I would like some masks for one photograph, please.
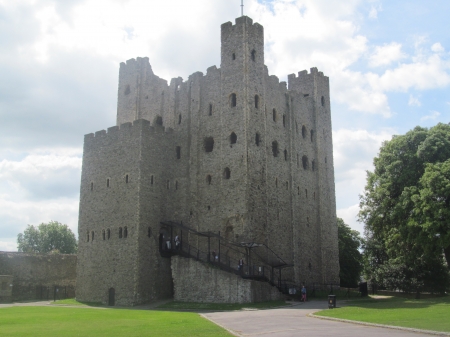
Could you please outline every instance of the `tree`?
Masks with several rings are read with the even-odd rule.
[[[394,136],[391,141],[384,142],[378,155],[374,160],[375,171],[367,173],[367,183],[364,193],[361,197],[359,219],[365,223],[366,244],[364,254],[366,278],[382,282],[386,286],[399,288],[409,291],[433,287],[440,290],[448,284],[448,270],[442,258],[443,251],[447,252],[450,247],[450,237],[449,225],[445,223],[450,213],[448,201],[450,197],[450,187],[446,187],[450,178],[450,166],[447,162],[450,158],[450,125],[439,124],[430,129],[418,127],[401,136]],[[446,252],[447,262],[450,257]],[[436,280],[443,282],[439,285]]]
[[[339,255],[340,271],[340,285],[343,287],[357,287],[363,269],[362,262],[362,255],[359,250],[363,241],[359,232],[350,228],[341,218],[337,218],[338,232]]]
[[[17,238],[18,248],[18,252],[37,253],[41,253],[58,252],[64,254],[74,254],[77,250],[77,242],[74,234],[67,225],[55,221],[51,221],[48,223],[42,223],[38,226],[28,225],[23,233],[18,234]]]

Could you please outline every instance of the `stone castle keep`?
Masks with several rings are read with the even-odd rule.
[[[243,15],[233,24],[229,21],[221,26],[221,65],[208,68],[206,74],[197,71],[186,80],[175,78],[168,82],[155,75],[147,58],[132,59],[120,64],[117,115],[117,125],[85,136],[80,198],[79,225],[79,244],[77,268],[77,300],[99,302],[123,305],[134,305],[173,296],[177,298],[177,288],[189,293],[190,286],[180,287],[183,282],[207,282],[194,279],[199,272],[192,259],[163,256],[161,243],[182,234],[182,248],[195,247],[203,251],[217,249],[217,243],[209,244],[199,236],[180,232],[183,227],[200,233],[217,233],[230,244],[251,243],[265,244],[286,263],[282,276],[292,284],[339,283],[339,271],[329,81],[317,68],[289,75],[288,84],[269,74],[264,62],[264,27]],[[233,257],[232,268],[240,256],[222,249],[220,256]],[[167,229],[161,222],[169,222],[180,225]],[[202,274],[208,274],[207,265],[202,265]]]

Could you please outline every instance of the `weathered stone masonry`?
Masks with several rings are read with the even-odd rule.
[[[40,287],[47,287],[52,288],[56,286],[61,287],[66,287],[68,292],[73,296],[76,280],[76,272],[77,256],[73,254],[34,254],[11,252],[0,252],[0,275],[9,275],[10,281],[4,281],[7,287],[12,284],[9,296],[9,300],[14,301],[39,299],[40,295],[38,289]],[[1,281],[0,288],[6,287]],[[0,291],[0,297],[2,297],[2,291]],[[51,298],[53,298],[53,294],[50,294]]]
[[[279,81],[276,76],[270,76],[264,62],[264,34],[262,26],[245,16],[237,19],[234,26],[230,21],[221,26],[221,68],[209,67],[205,75],[197,71],[185,81],[176,77],[168,83],[154,74],[147,58],[132,59],[120,65],[118,97],[117,126],[85,136],[80,203],[77,297],[82,300],[108,302],[108,290],[114,287],[116,304],[132,305],[172,295],[173,289],[170,261],[158,255],[159,222],[169,220],[183,223],[198,231],[220,231],[226,238],[237,242],[250,241],[265,243],[294,267],[287,277],[296,282],[339,283],[339,275],[329,84],[329,79],[315,68],[288,76],[288,83]]]

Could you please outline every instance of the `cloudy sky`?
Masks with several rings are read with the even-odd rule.
[[[119,62],[139,56],[148,56],[156,75],[166,79],[179,76],[184,78],[196,71],[205,72],[210,65],[220,66],[220,25],[241,15],[239,0],[0,0],[0,250],[16,251],[16,236],[28,225],[55,220],[68,224],[76,233],[83,135],[115,125]],[[382,141],[390,139],[392,135],[404,133],[417,125],[428,126],[450,121],[450,36],[448,28],[449,1],[337,0],[245,0],[245,13],[265,27],[265,59],[271,73],[284,80],[292,73],[315,66],[330,77],[338,215],[354,228],[362,231],[362,224],[357,223],[358,197],[365,185],[365,170],[372,170],[372,161]]]

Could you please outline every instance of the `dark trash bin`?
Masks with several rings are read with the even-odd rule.
[[[336,295],[328,295],[328,308],[331,309],[336,308]]]
[[[360,283],[359,284],[359,292],[361,293],[361,297],[367,297],[368,295],[368,289],[367,282],[362,282]]]

